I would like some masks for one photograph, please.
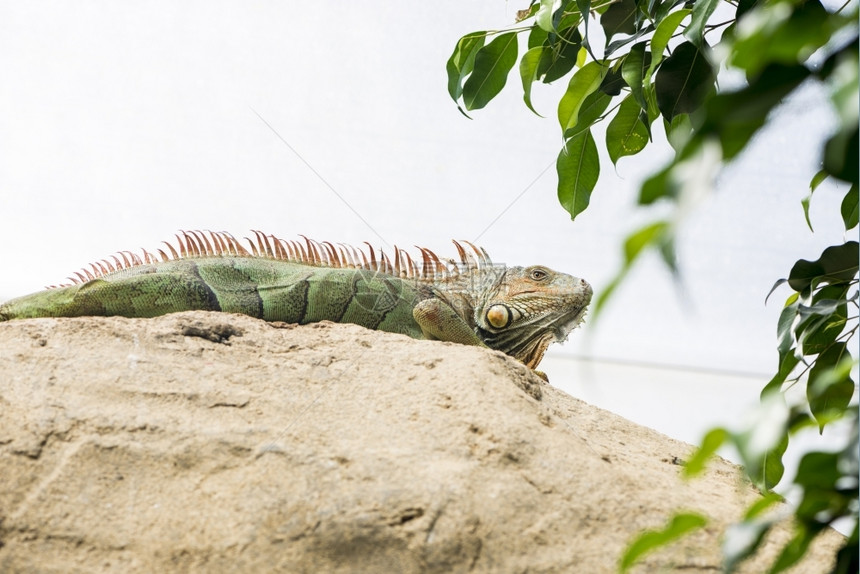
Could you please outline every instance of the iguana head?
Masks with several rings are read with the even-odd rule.
[[[593,294],[591,286],[584,280],[540,266],[506,268],[492,288],[485,292],[479,305],[474,308],[474,319],[478,329],[478,334],[487,346],[517,358],[532,369],[536,368],[551,343],[565,341],[572,330],[582,321]]]

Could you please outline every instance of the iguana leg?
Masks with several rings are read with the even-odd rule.
[[[487,347],[465,321],[447,304],[437,299],[430,298],[420,301],[413,309],[413,317],[420,327],[424,335],[428,339],[447,341],[461,344]]]

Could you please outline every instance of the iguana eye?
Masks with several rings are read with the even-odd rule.
[[[511,312],[506,305],[500,304],[493,305],[487,310],[486,317],[487,322],[493,327],[498,329],[506,327],[511,322],[512,316]]]
[[[534,269],[530,272],[529,276],[532,280],[537,281],[542,281],[548,276],[547,272],[541,269]]]

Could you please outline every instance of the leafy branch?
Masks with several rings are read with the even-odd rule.
[[[460,38],[447,65],[449,93],[462,113],[483,108],[503,89],[519,55],[520,35],[524,35],[525,51],[518,61],[525,105],[536,114],[531,98],[533,85],[570,77],[556,112],[564,143],[556,161],[558,200],[573,220],[585,211],[601,174],[593,126],[607,120],[604,144],[613,164],[644,149],[661,126],[676,153],[674,159],[643,182],[637,201],[643,208],[659,202],[671,206],[670,214],[631,233],[623,243],[624,263],[594,304],[597,315],[643,253],[656,250],[671,271],[676,272],[675,233],[699,198],[708,193],[717,171],[740,155],[778,106],[804,83],[817,82],[827,88],[839,125],[820,151],[822,170],[811,178],[810,193],[801,203],[810,230],[809,206],[816,188],[827,178],[844,186],[840,211],[846,232],[858,227],[858,66],[858,0],[849,0],[833,11],[816,0],[734,0],[722,3],[735,12],[732,18],[714,21],[721,0],[611,0],[533,0],[517,16],[518,26],[501,32],[478,32]],[[761,421],[739,432],[717,427],[707,434],[697,455],[687,464],[687,473],[694,477],[722,444],[734,445],[750,477],[764,491],[764,498],[752,505],[737,528],[746,530],[746,543],[727,545],[725,567],[729,572],[754,551],[774,522],[764,512],[781,498],[771,491],[785,474],[782,460],[791,436],[815,425],[820,430],[840,420],[852,430],[848,445],[840,452],[810,452],[801,460],[793,485],[803,492],[795,514],[796,532],[769,571],[781,572],[801,559],[813,538],[840,517],[850,517],[855,527],[845,547],[837,554],[835,572],[858,571],[858,422],[853,374],[858,364],[847,346],[858,329],[858,316],[848,316],[848,307],[858,308],[858,242],[850,241],[826,249],[816,261],[799,260],[774,289],[786,284],[792,289],[777,324],[778,371],[763,389]],[[622,560],[625,569],[644,553],[701,525],[697,518],[677,514],[664,530],[642,534]],[[717,71],[723,66],[742,71],[747,84],[735,91],[718,90]],[[806,400],[789,406],[784,395],[785,388],[806,381]],[[593,46],[593,20],[599,21],[605,41],[602,47]]]

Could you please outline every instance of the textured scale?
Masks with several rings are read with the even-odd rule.
[[[284,240],[258,232],[244,244],[226,232],[180,232],[173,244],[167,242],[153,253],[145,250],[139,255],[125,250],[75,273],[65,284],[0,304],[0,321],[41,317],[107,316],[150,317],[186,310],[206,310],[240,313],[265,320],[305,324],[324,320],[361,325],[368,328],[408,335],[414,338],[437,339],[498,349],[535,368],[552,342],[565,341],[570,331],[581,322],[593,291],[586,281],[539,266],[523,268],[494,266],[485,251],[467,242],[454,242],[459,259],[442,259],[424,247],[417,258],[395,247],[393,258],[367,244],[366,250],[328,242]]]

